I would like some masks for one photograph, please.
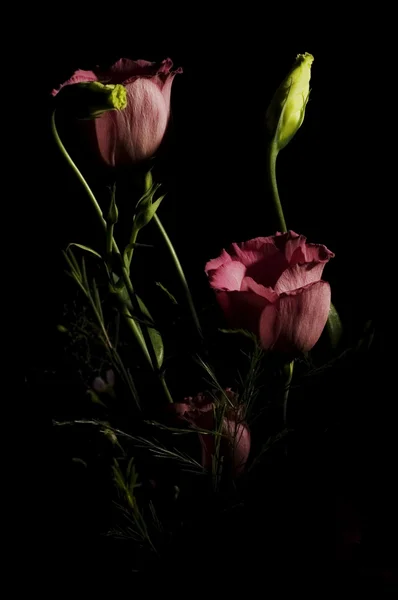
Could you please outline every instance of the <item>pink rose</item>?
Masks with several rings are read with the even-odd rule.
[[[270,349],[294,355],[311,349],[319,339],[327,320],[331,301],[330,285],[320,279],[325,265],[334,254],[323,245],[307,243],[305,237],[291,231],[282,234],[278,233],[274,236],[257,238],[240,244],[233,243],[229,253],[223,250],[221,256],[208,262],[205,268],[211,286],[216,292],[218,301],[231,327],[247,329],[258,336],[264,349]]]
[[[248,427],[241,417],[242,407],[236,406],[228,406],[225,411],[221,427],[222,438],[220,445],[220,453],[232,466],[233,473],[236,477],[243,472],[250,453],[251,439]],[[216,430],[217,426],[215,414],[215,407],[213,398],[205,394],[198,394],[197,396],[185,398],[183,402],[170,405],[169,410],[179,418],[189,422],[194,427],[211,432]],[[210,470],[212,465],[212,457],[216,451],[216,437],[210,433],[200,433],[199,437],[202,449],[202,456],[201,461],[203,467]],[[228,388],[225,392],[233,403],[236,395]]]
[[[94,131],[100,153],[104,161],[111,166],[115,166],[133,163],[149,158],[155,153],[163,139],[169,119],[171,87],[175,75],[182,72],[182,68],[171,71],[173,64],[171,59],[164,60],[160,65],[143,60],[134,61],[129,59],[122,58],[106,71],[89,71],[79,70],[56,90],[52,91],[54,97],[64,86],[87,82],[97,81],[108,84],[123,84],[127,91],[127,107],[121,111],[110,111],[89,123]]]

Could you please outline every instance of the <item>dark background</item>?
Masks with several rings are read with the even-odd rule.
[[[333,298],[345,325],[348,345],[354,344],[367,320],[372,319],[377,331],[375,350],[363,366],[347,372],[335,391],[339,416],[332,443],[330,469],[345,497],[364,508],[369,530],[364,563],[365,572],[390,567],[395,553],[393,476],[395,461],[394,403],[395,388],[390,347],[392,336],[389,325],[396,303],[386,290],[395,266],[391,257],[394,234],[390,222],[386,179],[389,167],[379,149],[383,104],[376,91],[381,82],[370,40],[340,38],[338,51],[312,35],[288,41],[257,28],[197,23],[194,14],[181,16],[190,27],[169,29],[157,35],[150,20],[146,31],[136,29],[106,36],[97,29],[82,33],[81,28],[64,28],[60,18],[55,35],[43,50],[46,67],[40,79],[41,109],[39,122],[45,159],[36,169],[36,192],[40,197],[40,211],[34,211],[37,255],[42,264],[40,286],[33,277],[35,321],[26,346],[31,397],[35,392],[36,377],[52,364],[56,341],[55,329],[65,301],[63,266],[60,251],[70,240],[84,243],[86,235],[95,240],[90,224],[88,202],[53,144],[48,124],[51,111],[49,93],[78,68],[90,69],[97,64],[112,63],[121,56],[157,61],[170,56],[176,67],[182,66],[185,72],[175,78],[172,93],[172,117],[168,134],[157,160],[156,173],[168,194],[159,213],[176,245],[197,298],[208,298],[203,264],[231,242],[272,234],[277,229],[264,176],[264,113],[273,93],[287,72],[296,54],[307,51],[314,55],[311,95],[302,129],[278,158],[278,175],[281,197],[288,227],[307,236],[310,241],[326,244],[336,255],[325,270],[324,278],[331,282]],[[64,499],[52,525],[60,529],[61,548],[65,526],[59,512],[68,511],[68,502]],[[62,490],[62,472],[55,477],[55,496]],[[50,423],[53,408],[45,404],[45,422]],[[195,29],[196,36],[189,36],[189,28]]]

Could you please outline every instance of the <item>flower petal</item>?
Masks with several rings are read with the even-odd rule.
[[[232,252],[244,265],[248,267],[266,257],[275,255],[278,251],[277,247],[275,245],[273,236],[268,237],[260,237],[240,243],[232,243],[231,248]]]
[[[210,286],[214,289],[226,291],[239,291],[247,268],[241,263],[237,261],[231,261],[221,266],[209,274],[209,280]]]
[[[258,335],[260,319],[262,313],[265,307],[269,302],[265,297],[252,292],[237,291],[229,292],[219,291],[216,296],[219,304],[223,311],[229,326],[233,328],[242,328]]]
[[[282,273],[274,287],[275,291],[279,294],[301,288],[313,282],[320,281],[325,264],[324,262],[317,263],[316,262],[305,264],[297,264],[288,268]]]
[[[108,384],[108,385],[113,387],[115,383],[115,375],[113,370],[112,369],[108,369],[106,373],[106,380]]]
[[[225,249],[223,249],[221,255],[218,257],[210,260],[206,263],[205,268],[205,273],[208,274],[212,271],[219,268],[219,267],[232,261],[231,257]]]
[[[272,349],[275,345],[278,339],[280,331],[280,324],[278,306],[278,302],[273,304],[267,304],[264,308],[260,316],[259,323],[259,337],[262,347],[266,350]]]
[[[101,393],[106,391],[108,386],[107,385],[105,381],[100,377],[96,377],[93,382],[92,385],[93,389],[97,392]]]
[[[250,454],[251,440],[250,431],[245,423],[240,423],[234,420],[228,419],[224,419],[224,430],[227,433],[231,447],[232,457],[232,462],[234,475],[239,475],[244,469]]]
[[[266,287],[258,283],[252,278],[247,276],[243,278],[240,290],[243,291],[249,291],[253,292],[258,295],[261,296],[270,302],[276,302],[278,298],[278,295],[272,288]]]
[[[63,87],[67,85],[97,81],[98,81],[98,77],[93,71],[77,70],[74,74],[57,89],[53,89],[51,93],[55,97]]]
[[[102,157],[111,166],[140,161],[152,156],[159,146],[163,138],[167,125],[169,114],[169,106],[165,103],[163,95],[157,86],[149,79],[137,79],[126,87],[128,103],[127,108],[122,111],[109,111],[94,121],[99,149]]]
[[[280,296],[278,310],[278,323],[279,335],[274,348],[279,351],[296,354],[300,352],[309,351],[315,344],[321,335],[326,323],[330,309],[331,293],[329,283],[322,281],[318,281],[298,290],[285,293]]]
[[[231,248],[232,258],[236,257],[240,261],[247,267],[247,275],[259,283],[267,287],[273,287],[282,272],[289,266],[284,255],[274,243],[274,236],[263,238],[258,238],[239,244],[234,243]]]

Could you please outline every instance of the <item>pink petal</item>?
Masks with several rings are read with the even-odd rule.
[[[113,370],[111,369],[109,369],[106,373],[106,380],[109,386],[114,386],[115,382],[115,375]]]
[[[259,328],[259,337],[261,345],[265,350],[269,350],[274,347],[278,339],[280,332],[280,323],[278,307],[278,302],[273,304],[269,304],[265,306],[260,316],[258,328]]]
[[[138,78],[151,78],[156,82],[160,89],[171,79],[178,73],[183,73],[181,68],[171,72],[173,64],[172,60],[168,58],[164,60],[160,63],[143,60],[133,60],[121,58],[108,69],[101,72],[100,77],[104,83],[121,83],[126,85],[134,81]]]
[[[299,352],[309,351],[316,343],[321,335],[327,320],[330,308],[331,293],[329,284],[323,281],[318,281],[300,289],[282,294],[279,301],[278,322],[279,336],[275,345],[275,349],[283,352],[295,354]]]
[[[261,315],[265,307],[269,302],[264,296],[251,292],[238,291],[234,292],[224,292],[222,291],[217,293],[216,297],[219,304],[223,311],[229,326],[233,328],[243,328],[257,335],[259,334],[259,325]]]
[[[274,243],[273,237],[261,237],[240,243],[233,243],[231,246],[231,253],[241,262],[248,267],[267,257],[273,256],[278,253],[278,250]]]
[[[302,264],[297,264],[285,270],[279,278],[274,288],[277,293],[279,294],[301,288],[309,284],[321,280],[322,274],[325,264],[324,262],[317,263],[313,262],[314,263]]]
[[[250,454],[251,440],[250,432],[246,424],[237,422],[234,420],[224,419],[224,429],[227,433],[232,447],[232,458],[234,474],[239,475],[244,469]]]
[[[104,380],[100,377],[96,377],[93,382],[92,386],[94,390],[100,393],[103,392],[105,392],[107,388],[107,385]]]
[[[123,164],[128,164],[149,158],[158,148],[163,138],[167,125],[169,114],[169,106],[165,103],[162,92],[150,79],[137,79],[127,86],[128,106],[124,111],[109,111],[94,121],[99,149],[102,157],[108,165],[113,166]]]
[[[247,268],[241,263],[236,261],[232,261],[221,266],[209,274],[209,284],[213,289],[227,291],[239,291]]]
[[[213,270],[217,269],[223,265],[232,261],[232,259],[230,255],[223,249],[221,254],[219,257],[212,259],[206,263],[205,268],[205,273],[209,274]]]
[[[304,256],[303,251],[299,252],[305,247],[306,241],[306,237],[298,234],[291,230],[287,232],[282,234],[278,233],[275,237],[275,243],[279,249],[284,255],[288,263],[290,264],[292,256],[297,252],[300,256]]]
[[[231,251],[233,252],[232,257],[236,256],[238,260],[247,266],[247,275],[259,283],[267,287],[273,287],[273,286],[283,271],[288,267],[288,263],[283,253],[277,247],[274,242],[275,236],[264,238],[256,238],[240,244],[233,243]]]
[[[74,74],[57,89],[53,89],[51,93],[55,97],[64,86],[73,84],[90,82],[94,81],[98,81],[98,77],[93,71],[77,70]]]
[[[278,301],[278,294],[272,289],[268,287],[268,288],[258,283],[251,278],[246,276],[243,279],[241,286],[241,291],[249,291],[253,292],[258,295],[261,296],[267,300],[272,303]]]

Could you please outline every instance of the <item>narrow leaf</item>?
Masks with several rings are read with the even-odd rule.
[[[67,252],[71,246],[77,247],[88,252],[101,259],[102,260],[103,260],[102,256],[97,252],[91,248],[87,246],[81,244],[75,243],[70,243],[67,248]]]

